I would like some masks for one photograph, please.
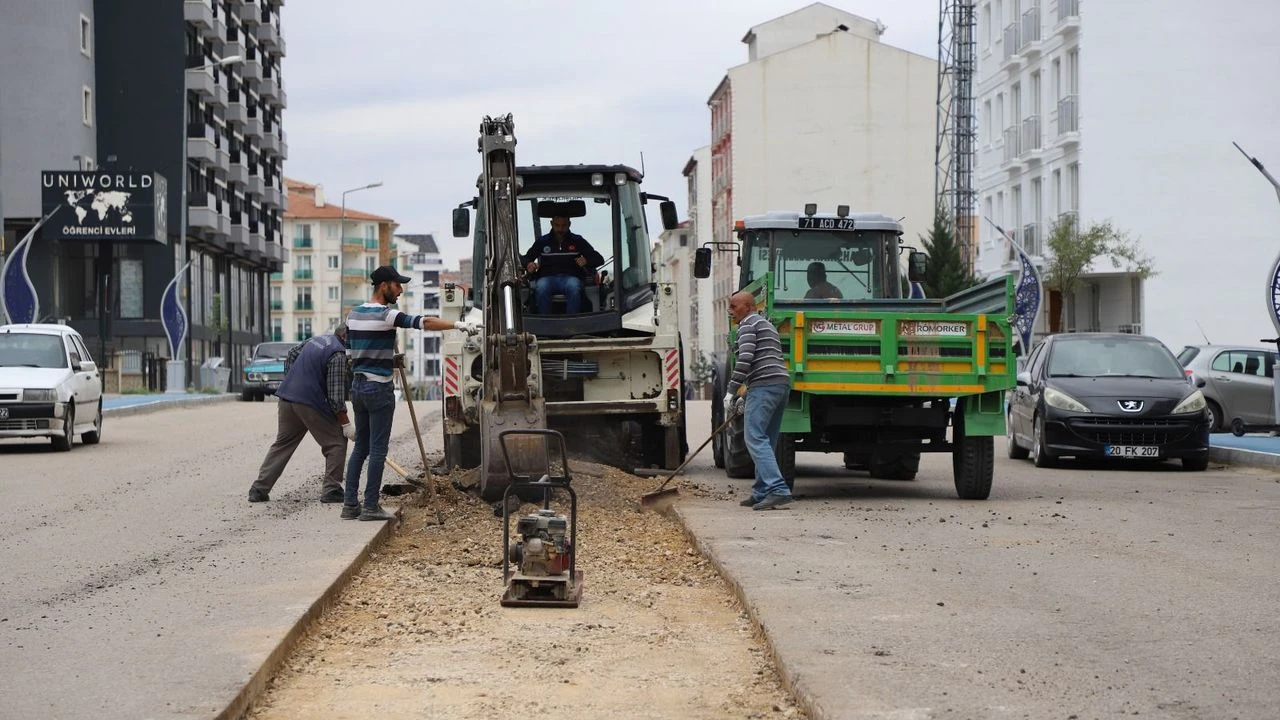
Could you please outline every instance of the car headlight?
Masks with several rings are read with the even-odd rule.
[[[23,397],[25,402],[57,402],[57,393],[55,389],[33,389],[29,388],[23,390]]]
[[[1177,405],[1172,412],[1174,414],[1183,414],[1199,412],[1204,410],[1207,406],[1206,400],[1200,390],[1196,390]]]
[[[1045,388],[1044,395],[1044,400],[1047,405],[1060,409],[1073,412],[1086,413],[1092,412],[1081,403],[1070,396],[1060,391],[1050,388]]]
[[[250,372],[246,376],[249,381],[259,382],[265,379],[262,373]]]

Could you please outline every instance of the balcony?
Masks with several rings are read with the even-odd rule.
[[[1042,239],[1040,236],[1038,223],[1029,223],[1022,228],[1022,244],[1025,251],[1032,256],[1043,256]]]
[[[313,280],[313,271],[309,268],[299,268],[294,270],[293,275],[294,280]]]
[[[244,122],[242,131],[246,138],[261,138],[263,131],[263,125],[260,114],[256,113],[247,114]]]
[[[248,253],[251,260],[262,263],[265,259],[265,239],[259,232],[258,234],[250,233],[248,239]]]
[[[262,80],[262,66],[260,60],[256,58],[246,58],[240,63],[240,67],[242,78],[246,81],[256,82]]]
[[[274,48],[278,47],[280,38],[280,33],[275,24],[270,21],[270,11],[262,13],[264,17],[260,16],[260,22],[254,29],[256,38],[261,45],[268,48]]]
[[[294,312],[314,312],[314,305],[312,301],[308,300],[307,301],[297,300],[294,305]]]
[[[1022,14],[1020,53],[1029,60],[1039,56],[1042,50],[1041,19],[1039,6],[1034,6]]]
[[[213,128],[207,125],[202,120],[187,127],[187,156],[189,161],[197,161],[208,164],[216,165],[218,160],[217,148],[215,146],[214,132]]]
[[[279,299],[272,299],[270,302],[270,309],[273,311],[279,311],[283,310],[283,301]],[[272,273],[272,277],[274,280],[278,276],[282,275],[282,273]]]
[[[248,177],[247,168],[243,161],[243,152],[238,157],[229,157],[227,177],[228,182],[243,187],[247,185]]]
[[[226,141],[222,139],[215,139],[215,160],[212,166],[213,170],[218,177],[225,180],[228,176],[230,163],[229,160],[229,154],[225,147]]]
[[[311,237],[295,237],[293,240],[293,247],[296,249],[311,249],[313,246],[313,241]]]
[[[281,129],[280,136],[280,141],[278,155],[283,160],[288,158],[288,152],[287,133]]]
[[[372,250],[377,251],[380,247],[380,243],[378,239],[370,238],[366,238],[364,244],[364,248],[367,250]]]
[[[194,232],[212,234],[217,234],[220,227],[219,214],[210,201],[203,201],[209,204],[191,205],[188,209],[188,225],[189,231]]]
[[[213,69],[206,67],[202,67],[198,64],[206,61],[202,56],[188,58],[188,64],[196,64],[196,67],[191,67],[186,70],[186,86],[187,90],[194,93],[207,100],[214,98],[218,91],[218,84],[215,79]]]
[[[272,282],[283,282],[283,272],[272,272],[269,277]],[[279,308],[273,308],[274,309],[281,309]],[[260,234],[257,236],[261,237]]]
[[[278,155],[280,148],[280,141],[275,130],[265,132],[261,137],[260,147],[264,154]]]
[[[280,189],[273,185],[269,184],[264,188],[263,199],[263,203],[272,205],[276,207],[280,207],[282,200],[282,194]]]
[[[1042,137],[1040,115],[1032,115],[1022,121],[1021,152],[1032,160],[1038,160],[1041,154],[1042,144]]]
[[[1065,34],[1078,31],[1080,27],[1079,6],[1079,0],[1057,0],[1057,28]]]
[[[219,28],[222,23],[214,16],[213,0],[184,0],[183,11],[185,20],[196,27],[201,37],[215,41],[220,39]]]
[[[1057,119],[1058,141],[1065,145],[1071,145],[1078,144],[1079,138],[1078,96],[1070,95],[1059,100],[1057,110]]]
[[[242,34],[238,34],[237,39],[233,40],[229,39],[223,42],[221,51],[219,57],[226,57],[237,56],[244,59],[246,53],[246,49]]]
[[[240,5],[237,11],[239,19],[244,26],[255,26],[259,23],[261,12],[258,3],[247,1]]]
[[[249,244],[248,237],[248,228],[245,222],[245,215],[242,211],[237,218],[233,217],[230,224],[229,249],[238,254],[242,255],[247,254]]]
[[[361,237],[344,236],[342,239],[342,244],[344,251],[363,251],[365,244],[365,239]]]
[[[264,186],[261,175],[255,173],[251,170],[248,176],[248,180],[245,193],[251,196],[260,198],[263,196]]]
[[[242,100],[238,101],[230,101],[226,104],[225,111],[226,122],[243,126],[247,119],[247,110]]]
[[[277,96],[273,104],[280,109],[285,109],[287,106],[287,94],[281,82]]]
[[[1006,166],[1016,166],[1017,170],[1021,168],[1021,145],[1020,126],[1014,125],[1007,128],[1003,131],[1003,146],[1004,154],[1003,161]]]
[[[363,284],[368,282],[369,272],[362,268],[355,268],[349,267],[343,269],[342,274],[343,283],[352,283]]]
[[[265,100],[269,101],[277,97],[279,85],[275,75],[268,76],[264,75],[260,80],[257,87],[259,95]]]

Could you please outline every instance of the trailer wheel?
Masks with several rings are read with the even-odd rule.
[[[727,435],[725,446],[725,467],[726,475],[731,478],[753,478],[755,474],[754,462],[751,458],[745,442],[745,433],[743,417],[737,416],[726,431]]]
[[[958,404],[953,419],[953,447],[952,458],[954,482],[959,498],[969,500],[984,500],[989,497],[992,485],[994,466],[994,439],[989,436],[968,437],[964,431],[963,413],[964,409],[962,404]]]
[[[795,440],[792,435],[784,433],[780,435],[779,444],[776,453],[776,458],[783,477],[789,489],[794,490],[796,471],[796,457]]]

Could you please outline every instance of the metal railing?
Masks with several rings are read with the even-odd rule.
[[[1020,32],[1019,25],[1015,22],[1005,27],[1003,33],[1003,60],[1008,60],[1012,57],[1017,54],[1020,48],[1019,38]]]
[[[314,311],[314,305],[313,301],[296,301],[294,307],[294,311]]]
[[[1078,131],[1078,96],[1074,95],[1069,95],[1059,100],[1057,111],[1057,121],[1058,135],[1060,136],[1066,133]]]
[[[294,270],[293,277],[296,280],[310,280],[313,276],[313,271],[310,269],[303,269],[299,268]]]
[[[295,237],[293,240],[293,248],[309,248],[313,247],[313,242],[311,237]]]
[[[1042,143],[1040,115],[1032,115],[1022,121],[1021,151],[1025,152],[1041,149]]]
[[[1021,43],[1020,48],[1024,48],[1033,43],[1041,40],[1041,28],[1040,7],[1034,6],[1022,14],[1021,37]]]
[[[1078,16],[1079,12],[1079,0],[1058,0],[1057,11],[1057,20],[1060,25],[1067,20]]]
[[[1042,247],[1042,241],[1040,236],[1038,223],[1029,223],[1022,228],[1022,244],[1025,251],[1030,255],[1035,256],[1039,256],[1043,254]]]
[[[1020,129],[1018,125],[1014,125],[1005,129],[1003,133],[1004,149],[1004,163],[1009,163],[1021,155]]]
[[[272,272],[270,275],[270,281],[283,281],[283,272]],[[250,232],[253,232],[252,228]]]
[[[283,300],[270,300],[270,309],[274,311],[279,311],[283,310]]]

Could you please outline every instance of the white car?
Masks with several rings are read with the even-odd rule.
[[[97,444],[101,438],[103,418],[102,396],[103,380],[79,333],[69,326],[52,324],[23,324],[19,325],[0,325],[0,438],[49,437],[56,450],[71,450],[74,435],[79,434],[84,444]]]

